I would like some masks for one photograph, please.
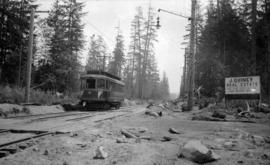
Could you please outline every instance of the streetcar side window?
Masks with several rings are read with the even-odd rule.
[[[111,90],[111,82],[108,80],[106,80],[106,89]]]
[[[85,79],[81,79],[81,89],[85,89],[86,87],[86,80]]]
[[[99,79],[97,80],[98,84],[97,82],[97,88],[101,89],[105,89],[105,84],[106,86],[105,81],[104,79]]]
[[[112,91],[116,91],[116,83],[112,82],[111,83],[112,89],[111,87]]]
[[[96,85],[96,80],[92,78],[91,79],[87,79],[86,84],[87,84],[87,88],[94,89],[95,89]]]

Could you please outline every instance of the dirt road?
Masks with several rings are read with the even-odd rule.
[[[140,165],[172,165],[177,164],[182,165],[197,164],[187,159],[178,157],[179,151],[185,143],[193,139],[199,140],[207,147],[219,155],[222,159],[207,164],[229,165],[236,164],[245,164],[249,165],[258,164],[270,165],[270,148],[269,141],[259,141],[260,136],[266,139],[269,135],[270,129],[270,125],[265,124],[234,122],[223,122],[195,121],[191,120],[192,113],[188,112],[179,112],[167,110],[163,110],[161,116],[153,116],[143,113],[147,109],[143,107],[133,107],[117,111],[101,112],[89,112],[91,113],[75,116],[68,116],[41,120],[25,119],[16,121],[9,119],[8,124],[4,124],[4,119],[0,120],[0,129],[35,129],[51,131],[73,132],[71,133],[48,136],[33,140],[34,145],[16,153],[0,159],[0,164],[6,165],[15,164],[46,164],[72,165],[83,164],[95,165],[114,164],[131,165],[135,164]],[[96,159],[97,154],[96,151],[101,145],[104,149],[104,159]],[[174,134],[169,131],[172,128],[177,130],[179,134]],[[129,138],[124,132],[130,133],[133,137]],[[248,137],[259,137],[251,139]],[[75,118],[83,118],[78,120]]]

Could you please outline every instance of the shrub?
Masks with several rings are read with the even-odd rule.
[[[78,99],[77,94],[71,94],[70,96],[66,96],[62,98],[58,97],[54,93],[50,91],[32,90],[30,92],[30,103],[44,104],[49,105],[56,103],[72,103],[77,102]],[[5,86],[0,86],[0,103],[12,103],[16,104],[23,103],[24,101],[24,92],[25,92],[24,88],[13,87]]]

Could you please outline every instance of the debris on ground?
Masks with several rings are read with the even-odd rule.
[[[127,131],[127,130],[122,129],[121,132],[125,137],[130,138],[137,138],[137,136],[136,136],[132,133]]]
[[[251,142],[256,145],[258,146],[262,146],[266,143],[265,142],[264,138],[258,135],[251,135],[250,139],[251,137]]]
[[[145,108],[146,102],[139,108],[121,108],[118,113],[114,111],[90,112],[95,116],[81,122],[71,122],[63,123],[65,119],[69,119],[70,116],[59,118],[48,119],[38,123],[28,123],[20,125],[20,129],[24,127],[30,129],[42,129],[47,123],[46,127],[58,130],[66,129],[70,129],[66,127],[72,126],[71,130],[64,134],[53,136],[47,136],[40,138],[40,142],[36,142],[28,146],[24,147],[23,151],[7,157],[0,160],[0,164],[18,164],[17,162],[26,162],[29,164],[62,164],[66,161],[69,164],[93,164],[97,165],[110,164],[124,164],[128,165],[135,164],[195,164],[199,163],[224,165],[227,164],[267,164],[269,161],[270,138],[268,134],[270,128],[268,124],[256,123],[240,123],[239,121],[248,119],[243,117],[237,117],[238,113],[236,108],[228,108],[221,103],[213,104],[200,110],[194,110],[187,112],[182,112],[181,106],[184,102],[172,101],[159,101],[153,104],[149,109]],[[113,115],[117,115],[132,112],[133,114],[120,116],[97,124],[94,121]],[[270,114],[254,111],[251,106],[250,112],[260,117],[255,119],[267,118]],[[0,139],[15,139],[22,135],[17,135],[2,133]],[[159,117],[152,117],[144,114],[145,111],[155,112]],[[201,118],[201,120],[210,120],[214,122],[198,121],[189,121],[193,117]],[[0,119],[0,122],[13,120],[18,123],[18,119]],[[192,145],[189,145],[191,139],[199,141]],[[233,122],[215,122],[213,121],[235,121]],[[57,125],[61,125],[61,128],[56,128]],[[242,108],[241,112],[245,110],[247,108]],[[184,157],[180,159],[176,155]],[[221,155],[216,157],[215,153]],[[5,155],[9,153],[0,153]],[[226,115],[225,119],[222,115]]]
[[[169,128],[169,132],[173,134],[181,134],[183,132],[176,130],[178,129],[173,128]]]
[[[163,115],[162,111],[161,110],[159,113],[158,111],[158,114],[161,118]]]
[[[135,135],[137,135],[141,133],[146,133],[144,132],[148,131],[148,129],[144,127],[126,127],[125,129],[129,131],[127,132],[130,132],[134,134]]]
[[[44,151],[44,155],[49,155],[49,151],[47,149]]]
[[[151,141],[149,140],[153,140],[153,137],[147,136],[143,136],[139,138],[141,139]]]
[[[253,153],[249,151],[245,151],[243,155],[248,158],[250,158],[254,157],[254,154]]]
[[[128,143],[127,139],[123,138],[117,138],[116,141],[116,143]]]
[[[232,151],[236,151],[240,150],[239,147],[238,141],[226,141],[225,143],[224,141],[223,147],[228,150]]]
[[[148,108],[148,109],[153,106],[155,105],[153,103],[149,103],[146,108]]]
[[[264,137],[258,135],[254,135],[240,129],[235,129],[236,132],[238,132],[238,136],[237,137],[238,139],[242,139],[248,141],[257,146],[263,146],[266,142]]]
[[[157,112],[147,111],[146,110],[145,114],[148,115],[156,117],[159,117],[160,116]]]
[[[269,159],[270,157],[270,153],[265,154],[267,153],[265,153],[261,155],[261,158],[264,159]]]
[[[164,137],[160,140],[164,142],[168,141],[172,141],[174,139],[168,136],[162,136]]]
[[[196,115],[191,118],[191,120],[197,120],[212,121],[226,121],[226,119],[223,119],[210,116],[206,115],[201,115],[203,114],[199,115]]]
[[[104,151],[104,147],[102,146],[98,146],[96,150],[96,151],[94,159],[104,159],[108,157],[108,153]]]
[[[36,152],[40,150],[36,147],[35,146],[32,150]]]
[[[226,118],[226,114],[218,111],[214,111],[212,115],[212,117],[223,119],[225,119]]]
[[[167,109],[167,106],[166,108],[164,104],[158,104],[157,106],[163,109],[163,110]]]
[[[255,107],[251,107],[245,102],[243,102],[241,106],[235,105],[234,108],[231,104],[227,105],[224,103],[218,103],[212,106],[209,106],[199,111],[193,111],[192,115],[191,120],[201,120],[208,121],[235,122],[256,123],[270,123],[270,113],[266,114],[255,109],[259,109]]]
[[[181,149],[180,147],[180,152],[179,157],[185,158],[197,163],[201,163],[201,164],[214,161],[219,159],[222,158],[211,150],[209,149],[198,140],[190,140],[192,141],[188,141]]]
[[[240,112],[236,115],[239,117],[243,117],[247,118],[254,117],[254,114],[250,113],[252,112],[247,111],[243,111],[241,112]]]
[[[210,103],[209,100],[205,99],[201,99],[198,104],[199,104],[199,109],[202,109],[208,107]]]
[[[257,111],[265,113],[270,113],[270,106],[269,105],[265,103],[261,103],[258,107],[257,109],[259,109]]]
[[[266,143],[270,143],[270,137],[268,136],[269,137],[264,137],[265,144]]]
[[[183,112],[190,111],[188,108],[188,105],[186,104],[182,104],[181,108]]]
[[[78,133],[71,132],[69,133],[70,137],[74,137],[78,136]]]

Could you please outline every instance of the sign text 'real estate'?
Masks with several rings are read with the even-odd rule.
[[[225,93],[226,95],[241,94],[260,94],[260,77],[258,76],[250,76],[248,77],[233,77],[225,78]]]

